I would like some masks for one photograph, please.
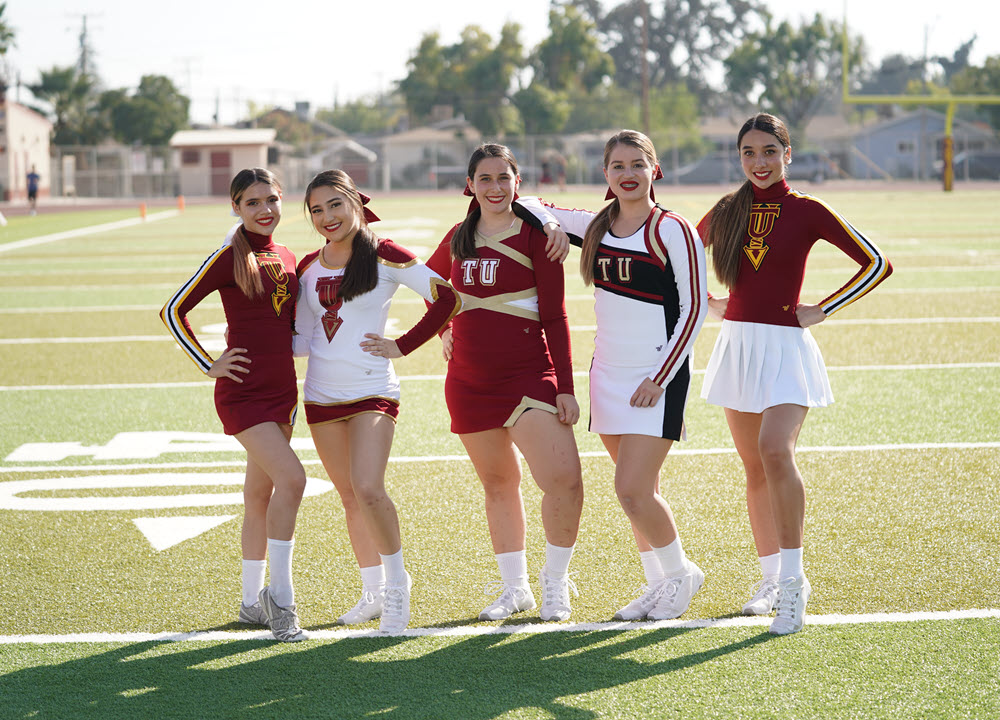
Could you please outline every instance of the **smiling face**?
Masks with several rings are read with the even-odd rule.
[[[337,243],[348,241],[354,238],[361,226],[360,212],[346,195],[334,187],[323,185],[312,189],[307,200],[310,216],[316,229],[328,242]]]
[[[247,231],[262,235],[271,235],[281,218],[281,193],[279,189],[264,182],[258,182],[253,184],[244,191],[237,202],[232,202],[233,209],[240,217]]]
[[[791,159],[791,148],[783,145],[776,136],[759,129],[751,129],[745,133],[739,143],[742,169],[748,180],[760,189],[765,189],[784,178],[785,167]]]
[[[520,178],[509,163],[501,157],[485,157],[476,166],[473,177],[467,178],[467,184],[470,190],[479,202],[483,214],[502,214],[510,211],[512,201],[520,182]]]
[[[621,202],[648,198],[656,164],[645,151],[635,146],[619,142],[609,152],[604,174],[611,190]]]

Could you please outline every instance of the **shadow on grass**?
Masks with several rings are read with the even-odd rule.
[[[582,720],[598,717],[598,712],[565,705],[558,698],[589,693],[675,672],[754,647],[770,639],[767,632],[698,652],[678,655],[670,642],[691,629],[661,629],[648,632],[576,632],[534,634],[521,636],[491,635],[459,639],[353,638],[327,643],[308,642],[290,646],[253,640],[212,643],[178,643],[145,642],[121,646],[86,657],[14,671],[0,677],[4,717],[94,717],[109,718],[162,717],[319,717],[442,718],[485,719],[528,708],[561,720]],[[627,656],[661,644],[663,661],[641,662]],[[70,652],[84,652],[93,646],[70,647]]]

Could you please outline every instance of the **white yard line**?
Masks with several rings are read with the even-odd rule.
[[[86,390],[150,390],[182,388],[214,387],[214,381],[194,381],[150,383],[75,384],[0,386],[0,392],[61,391]],[[969,362],[964,363],[861,365],[853,366],[827,366],[828,372],[847,371],[845,372],[916,371],[991,369],[1000,367],[1000,362]],[[444,374],[430,374],[426,375],[405,375],[399,376],[400,381],[415,382],[442,382],[446,379]],[[572,376],[584,378],[588,377],[588,371],[575,371]],[[704,375],[705,369],[696,369],[694,375]],[[297,384],[302,385],[304,380],[300,379]]]
[[[536,623],[513,625],[481,625],[444,628],[434,627],[412,628],[390,636],[415,637],[462,637],[496,635],[525,635],[551,633],[647,631],[665,629],[707,629],[769,626],[771,617],[729,617],[688,620],[673,620],[636,622]],[[211,631],[144,633],[89,633],[12,635],[0,636],[0,645],[35,645],[65,643],[86,644],[163,642],[219,642],[251,640],[274,641],[268,630],[246,630],[242,631]],[[887,613],[806,615],[806,624],[811,626],[856,625],[937,621],[944,622],[974,619],[1000,619],[1000,609],[970,609],[951,611],[899,612]],[[338,640],[362,638],[391,637],[374,629],[354,630],[349,629],[313,630],[306,629],[311,640]]]
[[[137,470],[172,470],[213,469],[245,466],[245,458],[229,461],[214,461],[198,462],[67,465],[25,465],[5,467],[0,466],[0,474],[12,473],[67,472],[103,472]],[[797,447],[796,453],[837,453],[942,450],[1000,449],[1000,441],[976,442],[909,443],[865,445]],[[454,455],[390,456],[389,463],[467,462],[469,457],[463,453]],[[678,448],[671,450],[671,456],[695,456],[736,454],[735,448],[731,447],[691,449]],[[579,452],[580,458],[593,458],[608,457],[605,450]],[[321,466],[321,460],[304,458],[300,460],[304,466]]]
[[[12,250],[35,246],[66,239],[70,239],[83,236],[130,227],[148,222],[170,218],[178,215],[179,211],[175,209],[150,214],[145,218],[133,218],[91,226],[24,239],[0,245],[0,253]]]
[[[1000,317],[987,316],[985,317],[948,317],[910,318],[832,319],[823,323],[823,327],[846,325],[855,326],[872,325],[876,326],[895,325],[952,324],[970,323],[975,324],[993,324],[1000,323]],[[124,336],[11,338],[0,338],[0,345],[57,344],[96,344],[134,342],[173,342],[173,338],[167,334],[152,336]],[[572,332],[596,332],[596,325],[569,326]],[[710,327],[720,323],[710,322],[705,324]]]

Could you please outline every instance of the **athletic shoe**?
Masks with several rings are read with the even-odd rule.
[[[283,607],[277,605],[271,597],[268,586],[265,586],[260,592],[258,597],[261,605],[268,619],[268,623],[275,638],[283,642],[295,642],[307,639],[307,635],[301,630],[294,605]]]
[[[245,605],[241,601],[237,619],[238,623],[268,626],[268,621],[267,616],[259,602],[249,606]]]
[[[676,575],[665,577],[656,587],[657,597],[655,606],[647,613],[647,618],[653,620],[661,620],[678,618],[686,612],[692,599],[702,586],[704,581],[704,574],[699,567],[690,561],[686,561],[686,571]]]
[[[540,610],[540,618],[544,621],[566,621],[571,615],[570,599],[570,592],[579,597],[579,593],[573,580],[568,574],[560,579],[552,578],[548,575],[544,565],[539,576],[542,589],[543,598]]]
[[[641,620],[646,618],[648,614],[656,604],[658,597],[658,589],[662,586],[658,583],[652,587],[642,585],[636,591],[640,596],[630,602],[624,607],[616,612],[613,616],[615,620],[624,621]]]
[[[384,590],[373,592],[367,590],[363,592],[359,601],[353,608],[336,619],[336,625],[353,625],[366,622],[381,616],[383,608]]]
[[[797,578],[792,577],[786,578],[779,583],[779,594],[776,617],[772,622],[769,630],[770,634],[779,635],[788,635],[799,631],[804,627],[805,609],[811,593],[811,585],[805,576]]]
[[[500,592],[499,597],[479,614],[479,620],[502,620],[515,613],[534,609],[537,605],[530,587],[518,587],[506,584],[502,581],[491,581],[484,589],[484,595],[490,595]]]
[[[410,618],[410,593],[412,585],[412,577],[406,572],[406,583],[402,586],[395,586],[387,584],[385,588],[379,631],[385,633],[399,633],[406,629]]]
[[[742,614],[746,616],[761,616],[771,614],[778,602],[779,589],[778,576],[764,576],[753,588],[753,594],[750,600],[742,606]]]

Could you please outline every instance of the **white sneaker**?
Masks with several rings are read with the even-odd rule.
[[[798,578],[790,577],[780,581],[776,617],[772,622],[769,629],[770,634],[779,635],[788,635],[799,631],[804,627],[805,609],[811,593],[811,586],[806,577],[802,576]]]
[[[656,587],[657,597],[655,606],[647,614],[647,618],[653,620],[673,619],[679,617],[686,612],[692,599],[702,586],[704,581],[704,574],[699,567],[690,561],[686,561],[686,571],[677,575],[665,577]]]
[[[379,631],[383,633],[399,633],[406,629],[410,618],[410,593],[412,586],[412,578],[407,572],[405,585],[397,586],[386,584],[385,589]]]
[[[360,599],[356,605],[337,619],[335,624],[342,625],[352,625],[364,623],[381,616],[383,608],[384,590],[380,589],[374,592],[367,590],[363,591]]]
[[[624,621],[628,621],[645,619],[656,603],[658,596],[658,588],[662,586],[658,583],[652,587],[644,585],[637,588],[638,597],[616,612],[613,617],[615,620]]]
[[[270,595],[269,586],[265,586],[258,595],[259,602],[267,617],[269,626],[275,638],[283,642],[295,642],[307,639],[307,635],[302,630],[299,625],[299,621],[294,604],[287,607],[278,606]]]
[[[509,585],[501,581],[491,581],[484,589],[484,595],[490,595],[500,592],[499,596],[479,614],[479,620],[502,620],[516,613],[536,608],[536,602],[530,587],[518,587]]]
[[[571,615],[570,598],[571,590],[575,596],[580,596],[576,586],[569,574],[560,579],[552,578],[547,574],[544,565],[539,576],[543,597],[542,603],[539,613],[542,621],[566,621]]]
[[[742,614],[746,616],[758,616],[769,615],[774,609],[778,601],[779,589],[778,576],[764,576],[753,588],[753,594],[750,600],[742,606]]]

